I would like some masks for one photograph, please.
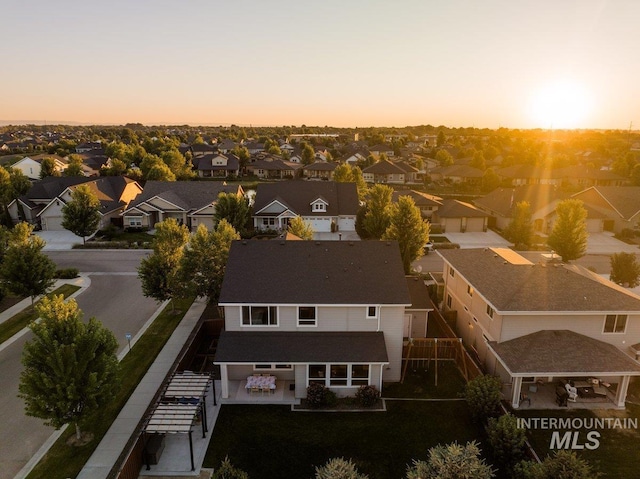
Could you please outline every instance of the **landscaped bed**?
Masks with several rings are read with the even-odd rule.
[[[414,459],[426,459],[429,447],[456,441],[460,443],[482,439],[482,428],[472,422],[466,403],[462,401],[387,401],[387,412],[353,413],[293,412],[289,406],[251,405],[223,405],[220,412],[204,462],[204,467],[217,467],[227,454],[234,465],[246,471],[251,479],[310,478],[314,476],[315,466],[323,465],[329,459],[335,457],[351,458],[361,472],[367,474],[370,479],[398,479],[404,477],[407,466]]]

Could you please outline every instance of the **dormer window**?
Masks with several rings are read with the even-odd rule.
[[[326,212],[326,205],[323,203],[314,203],[312,206],[312,210],[315,212]]]

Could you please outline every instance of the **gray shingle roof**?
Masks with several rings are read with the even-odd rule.
[[[452,165],[434,168],[431,172],[439,174],[445,177],[453,177],[476,178],[482,178],[483,174],[484,174],[482,170],[466,165],[457,165]]]
[[[428,289],[423,279],[415,276],[407,276],[406,279],[407,286],[411,297],[411,306],[406,309],[424,310],[427,309],[434,310],[435,307],[429,296]]]
[[[221,303],[286,304],[360,304],[365,305],[388,304],[411,304],[397,242],[367,241],[317,241],[249,240],[233,242],[231,248],[219,301]]]
[[[478,249],[438,250],[438,253],[484,297],[500,312],[591,312],[640,312],[640,298],[604,281],[588,270],[571,265],[511,264],[490,248]]]
[[[338,183],[330,181],[322,182],[298,181],[287,181],[285,182],[259,184],[256,191],[254,210],[257,213],[275,199],[278,198],[298,215],[306,215],[310,214],[321,216],[356,215],[359,207],[356,187],[355,183]],[[327,212],[319,214],[312,213],[310,204],[320,196],[328,202]]]
[[[561,191],[556,187],[552,185],[525,185],[513,188],[498,188],[485,196],[474,200],[474,204],[480,207],[496,213],[504,217],[511,217],[513,210],[518,202],[527,201],[530,205],[532,214],[553,202],[568,198],[568,194]]]
[[[381,160],[363,169],[363,173],[382,174],[403,174],[407,172],[404,169],[389,161],[385,160]]]
[[[392,200],[397,203],[399,196],[410,196],[414,201],[417,206],[438,206],[442,205],[442,198],[434,195],[432,195],[414,190],[394,190],[392,196]]]
[[[457,200],[449,199],[444,199],[442,206],[437,210],[437,215],[442,218],[475,217],[486,217],[489,215],[483,211],[468,203]]]
[[[220,182],[176,181],[177,182],[154,181],[146,181],[143,192],[139,195],[129,204],[129,208],[134,207],[156,196],[163,198],[180,207],[187,211],[196,210],[206,206],[215,201],[219,193],[238,193],[238,185],[226,185]]]
[[[512,373],[519,374],[542,373],[633,373],[640,376],[640,365],[615,346],[568,330],[544,330],[500,343],[489,342],[490,346],[508,367]]]
[[[584,191],[586,191],[595,190],[608,202],[615,208],[624,219],[630,219],[640,212],[640,187],[634,186],[623,187],[615,186],[595,186]],[[573,195],[580,200],[583,192]]]
[[[58,196],[67,188],[71,186],[92,181],[92,178],[84,177],[47,177],[35,182],[26,194],[20,198],[24,201],[35,199],[52,199]]]
[[[309,363],[313,362],[322,363],[334,362],[355,363],[386,363],[388,360],[383,333],[379,332],[261,332],[239,331],[223,331],[220,336],[214,362],[279,363]]]

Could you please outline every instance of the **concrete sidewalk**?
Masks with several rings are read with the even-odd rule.
[[[168,373],[198,321],[206,306],[206,299],[197,299],[185,315],[146,374],[128,400],[109,430],[100,443],[78,476],[78,479],[103,479],[107,477],[111,469],[124,449]]]

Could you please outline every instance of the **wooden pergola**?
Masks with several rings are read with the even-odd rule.
[[[200,374],[189,372],[177,372],[171,378],[158,403],[150,415],[144,429],[145,434],[188,434],[190,449],[191,471],[195,470],[193,450],[192,432],[199,416],[201,420],[203,439],[208,431],[207,423],[206,396],[209,388],[213,381],[209,374]],[[145,443],[145,458],[147,470],[151,469]],[[215,390],[214,392],[214,405],[215,403]]]

